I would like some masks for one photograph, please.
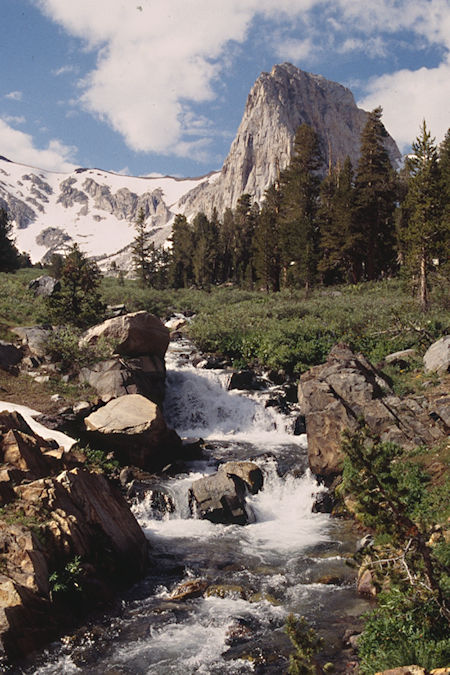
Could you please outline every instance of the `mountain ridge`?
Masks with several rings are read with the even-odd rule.
[[[261,72],[249,93],[241,122],[221,170],[195,178],[183,178],[168,176],[128,176],[96,168],[78,167],[71,172],[61,173],[15,163],[5,157],[0,157],[0,205],[8,209],[15,226],[15,234],[18,248],[30,254],[33,262],[48,260],[53,252],[62,252],[75,241],[87,254],[102,260],[101,266],[105,271],[116,253],[125,251],[115,262],[127,264],[126,252],[134,237],[133,223],[142,208],[153,239],[158,246],[168,240],[175,213],[184,213],[189,219],[202,210],[210,217],[215,207],[220,215],[228,208],[234,208],[240,196],[247,191],[260,204],[265,191],[290,161],[296,129],[302,123],[307,123],[316,130],[324,159],[323,174],[329,164],[344,160],[348,154],[355,166],[358,159],[361,132],[369,114],[356,106],[352,92],[341,84],[328,80],[321,75],[308,73],[288,63],[273,66],[271,73]],[[394,166],[402,157],[393,139],[388,136],[386,146]]]

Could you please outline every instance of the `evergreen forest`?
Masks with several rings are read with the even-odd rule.
[[[429,273],[438,268],[445,271],[450,233],[450,129],[439,148],[424,122],[400,172],[393,168],[384,144],[387,133],[381,120],[382,110],[378,108],[370,113],[361,137],[361,154],[357,166],[353,167],[349,158],[328,168],[324,177],[319,140],[313,129],[304,123],[297,129],[291,163],[268,189],[260,207],[248,193],[241,196],[235,209],[227,209],[222,215],[213,210],[211,217],[199,212],[190,223],[184,215],[176,215],[169,250],[155,249],[141,216],[136,224],[137,233],[133,246],[133,257],[136,273],[142,284],[160,288],[196,288],[207,290],[214,286],[228,284],[242,289],[276,292],[284,288],[303,288],[307,291],[315,285],[352,284],[389,278],[401,273],[410,279],[423,311],[427,309],[429,300]]]

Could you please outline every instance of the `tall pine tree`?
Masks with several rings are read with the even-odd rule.
[[[395,237],[394,214],[396,203],[396,176],[384,144],[387,133],[381,121],[382,108],[378,107],[369,114],[368,119],[361,136],[361,151],[355,179],[357,228],[355,234],[359,234],[361,249],[358,253],[364,276],[370,280],[378,278],[384,273],[388,273],[395,267]]]
[[[316,216],[317,212],[320,180],[318,172],[322,165],[322,158],[316,133],[309,125],[303,124],[297,130],[294,142],[293,154],[289,167],[281,174],[281,186],[283,198],[280,210],[280,244],[282,260],[284,281],[285,285],[304,285],[307,290],[315,278],[317,259],[318,231]]]
[[[151,256],[152,250],[152,245],[150,241],[150,235],[145,222],[145,214],[143,209],[141,208],[134,226],[136,234],[131,246],[133,266],[142,287],[150,285],[152,274]]]
[[[175,217],[172,229],[171,242],[171,259],[169,265],[168,277],[170,286],[177,288],[189,287],[194,281],[192,260],[194,251],[194,240],[192,228],[184,215],[178,214]]]
[[[278,221],[282,195],[279,184],[275,183],[266,190],[264,202],[260,213],[256,221],[256,225],[253,242],[253,253],[254,251],[253,263],[257,280],[266,292],[280,290],[281,255],[280,254],[278,230]]]
[[[195,217],[193,223],[194,248],[192,261],[193,267],[194,279],[197,286],[208,289],[210,285],[216,281],[217,245],[217,226],[214,221],[210,221],[204,213],[198,213]]]
[[[442,221],[441,175],[438,162],[438,156],[436,144],[427,128],[424,120],[419,135],[412,145],[412,152],[407,161],[407,169],[409,174],[408,191],[405,200],[406,213],[408,217],[400,232],[406,255],[406,261],[413,276],[419,280],[419,298],[422,309],[426,310],[428,306],[428,273],[433,256],[438,256],[444,240],[448,235],[448,227]]]
[[[328,283],[346,281],[356,283],[361,276],[360,254],[361,248],[361,233],[357,231],[355,215],[355,192],[353,182],[353,168],[348,155],[343,166],[337,165],[322,182],[320,192],[320,206],[318,215],[320,224],[320,259],[318,268],[324,275],[324,281]]]

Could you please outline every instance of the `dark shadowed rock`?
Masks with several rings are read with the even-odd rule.
[[[235,389],[240,390],[256,390],[261,389],[262,385],[253,371],[249,370],[243,370],[232,373],[230,377],[228,385],[228,389],[231,390]]]
[[[245,525],[248,521],[245,504],[246,486],[243,480],[234,475],[223,472],[219,472],[194,481],[191,487],[191,498],[199,517],[209,520],[214,523],[233,524]]]
[[[0,340],[0,369],[7,371],[13,371],[15,366],[22,360],[23,354],[22,350],[18,348],[14,345]]]
[[[104,402],[129,394],[140,394],[161,405],[164,399],[165,383],[165,366],[163,358],[156,356],[143,356],[132,359],[125,359],[118,357],[114,357],[108,360],[99,362],[88,368],[83,368],[80,372],[80,381],[85,382],[95,389],[100,397]]]
[[[251,494],[255,494],[261,490],[263,486],[263,473],[256,463],[248,461],[231,461],[220,465],[217,472],[236,476],[243,480]]]
[[[47,353],[46,342],[51,334],[52,330],[51,326],[34,326],[30,327],[17,327],[10,329],[22,339],[22,344],[26,347],[32,355],[39,357],[44,357]]]
[[[244,525],[252,519],[252,514],[245,502],[245,498],[248,491],[255,495],[263,486],[263,474],[257,465],[251,462],[241,462],[235,461],[220,465],[216,473],[197,480],[192,484],[190,493],[191,497],[191,504],[195,504],[196,511],[199,516],[215,523],[234,524]]]

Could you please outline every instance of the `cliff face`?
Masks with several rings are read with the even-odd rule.
[[[242,193],[250,193],[258,202],[262,199],[266,188],[276,179],[278,171],[286,168],[291,156],[295,132],[300,124],[305,123],[313,127],[318,134],[324,160],[324,170],[330,160],[335,163],[349,155],[355,167],[359,156],[360,136],[367,119],[367,113],[357,107],[351,92],[342,85],[326,80],[323,76],[307,73],[290,64],[275,65],[270,73],[262,73],[250,92],[242,120],[218,179],[210,185],[201,185],[191,191],[181,199],[180,204],[187,216],[202,210],[209,215],[215,206],[220,214],[227,207],[234,208]],[[401,155],[393,139],[389,137],[386,144],[392,161],[395,165],[400,159]]]

